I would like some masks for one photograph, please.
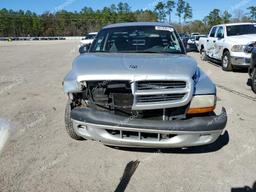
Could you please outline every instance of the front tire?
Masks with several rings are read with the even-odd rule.
[[[253,71],[252,76],[252,80],[251,87],[254,93],[256,94],[256,67]]]
[[[225,71],[232,71],[233,68],[231,63],[231,59],[229,51],[225,51],[227,52],[224,52],[222,59],[222,69]]]
[[[201,58],[203,61],[207,61],[208,59],[208,57],[206,53],[204,48],[203,48],[200,50]]]
[[[65,125],[67,132],[71,138],[75,139],[76,140],[83,140],[83,138],[79,136],[75,133],[75,131],[73,127],[73,123],[71,119],[71,105],[69,101],[68,101],[66,106],[65,113]]]

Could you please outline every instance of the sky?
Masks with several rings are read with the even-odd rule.
[[[43,0],[39,1],[33,0],[0,0],[0,9],[4,8],[16,10],[30,10],[39,14],[48,11],[53,11],[51,12],[57,11],[63,9],[70,11],[80,11],[84,6],[91,7],[94,9],[101,9],[105,6],[108,6],[114,3],[115,5],[121,1],[126,2],[131,6],[132,10],[143,9],[149,9],[153,10],[154,6],[159,0]],[[256,6],[256,0],[185,0],[192,6],[193,10],[193,20],[198,19],[203,19],[209,12],[215,8],[219,9],[222,11],[227,10],[232,13],[234,10],[239,9],[244,10],[242,11],[247,12],[246,8],[253,5]],[[178,18],[173,14],[173,20],[178,22]]]

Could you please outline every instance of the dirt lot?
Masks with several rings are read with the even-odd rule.
[[[198,53],[189,53],[198,60],[201,66],[217,85],[218,91],[218,111],[221,106],[225,106],[228,112],[228,119],[227,130],[221,138],[214,144],[209,146],[184,150],[128,150],[111,148],[92,141],[73,141],[65,132],[63,116],[66,98],[63,92],[61,82],[71,66],[71,62],[78,53],[77,48],[78,42],[72,41],[66,41],[58,42],[52,41],[50,42],[22,42],[0,43],[0,125],[9,128],[5,133],[0,144],[0,192],[12,191],[25,192],[43,191],[68,192],[72,191],[95,192],[103,191],[108,192],[117,191],[138,192],[144,191],[151,192],[159,191],[194,192],[227,192],[235,188],[251,187],[256,180],[256,97],[246,85],[248,75],[244,72],[223,72],[218,66],[205,62],[201,62]],[[7,142],[2,150],[3,140],[9,135]],[[134,175],[127,173],[133,169]],[[123,173],[125,177],[121,180]]]

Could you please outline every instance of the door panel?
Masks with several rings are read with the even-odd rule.
[[[217,27],[213,27],[208,37],[206,44],[207,45],[206,48],[206,53],[209,57],[213,58],[214,49],[214,45],[217,39],[215,36],[216,36]]]
[[[222,55],[224,46],[224,28],[225,27],[221,26],[217,29],[216,36],[216,40],[212,43],[214,43],[213,58],[216,59],[220,60],[222,59]]]

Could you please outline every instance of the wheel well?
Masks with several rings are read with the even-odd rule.
[[[223,51],[223,56],[225,52],[229,52],[229,51],[226,47]]]

